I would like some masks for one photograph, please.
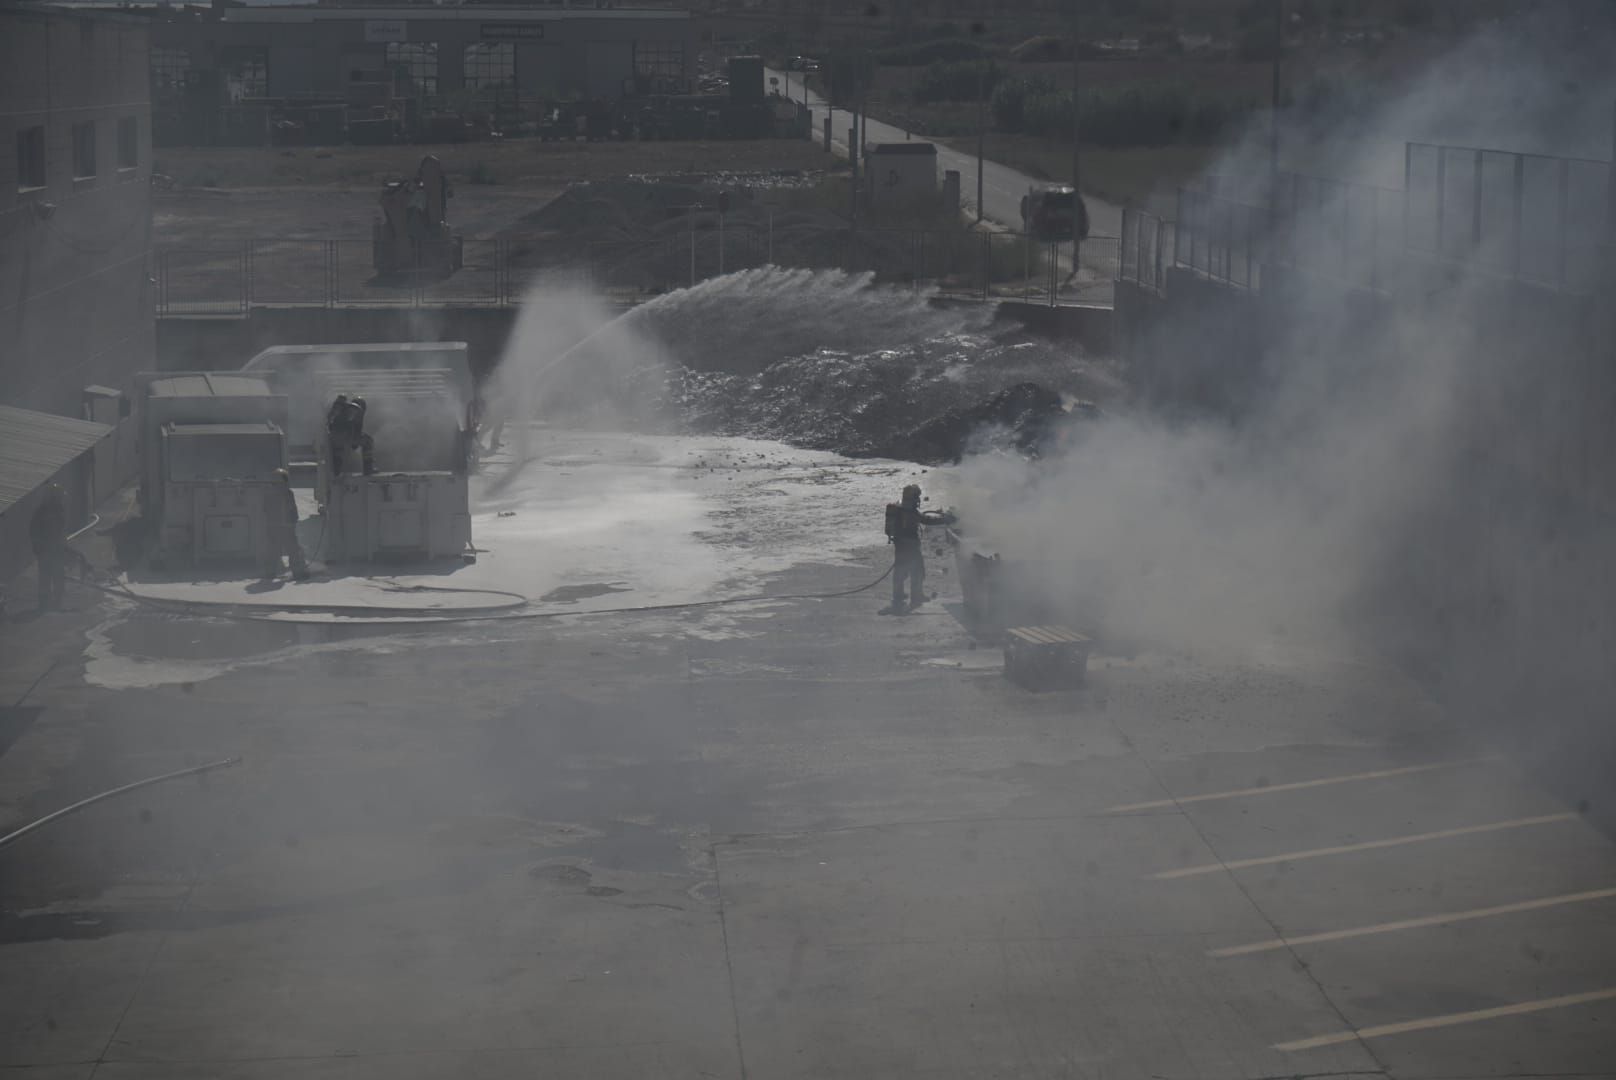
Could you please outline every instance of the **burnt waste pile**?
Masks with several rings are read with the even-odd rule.
[[[554,363],[532,397],[536,415],[577,418],[589,403],[610,400],[617,419],[630,407],[637,424],[668,430],[777,440],[807,448],[939,464],[959,461],[966,453],[994,448],[1036,457],[1063,443],[1115,393],[1119,384],[1101,359],[1083,356],[1075,344],[1043,340],[1012,324],[995,324],[991,305],[944,306],[927,292],[876,286],[868,275],[766,268],[736,273],[655,299],[610,322],[575,345]]]

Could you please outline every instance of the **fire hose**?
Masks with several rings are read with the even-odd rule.
[[[436,608],[400,608],[354,605],[276,605],[274,611],[284,614],[308,614],[366,616],[380,623],[412,620],[419,624],[446,624],[661,612],[758,602],[837,599],[857,595],[874,588],[891,576],[895,567],[890,565],[882,574],[867,583],[845,590],[823,593],[757,594],[697,601],[687,601],[599,609],[530,611],[513,609],[538,602],[531,598],[505,590],[422,585],[397,585],[393,591],[487,594],[510,597],[511,603],[449,615]],[[241,621],[280,622],[296,621],[247,610],[248,605],[224,605],[141,596],[121,584],[110,586],[87,580],[82,584],[108,594],[177,613],[195,614]]]
[[[241,763],[241,757],[233,757],[138,781],[86,798],[36,820],[0,837],[0,850],[50,823],[54,822],[102,801],[146,787],[187,776],[200,774],[217,769],[232,767]]]
[[[886,580],[895,570],[895,563],[875,579],[850,589],[824,593],[764,594],[708,600],[632,606],[579,612],[568,611],[518,612],[496,614],[433,617],[432,622],[458,623],[495,620],[556,618],[571,615],[604,615],[672,611],[752,602],[843,598],[866,592]],[[56,811],[0,837],[0,850],[45,826],[97,803],[149,786],[240,764],[241,757],[233,757],[134,782],[87,798]],[[114,588],[84,579],[83,584],[107,593],[162,607],[188,609],[214,606],[142,597],[124,588]],[[400,587],[408,591],[476,592],[518,596],[501,590],[475,589],[415,585]],[[207,614],[248,621],[280,621],[231,609],[222,612],[209,610]],[[373,611],[394,614],[393,609],[378,608]],[[533,602],[522,596],[523,603]]]

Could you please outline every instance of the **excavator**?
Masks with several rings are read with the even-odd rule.
[[[385,278],[410,273],[419,273],[436,277],[446,277],[460,269],[463,263],[463,239],[453,234],[446,221],[446,203],[452,192],[442,166],[437,156],[429,155],[421,160],[414,178],[389,182],[379,197],[381,213],[373,225],[373,266],[378,276]]]

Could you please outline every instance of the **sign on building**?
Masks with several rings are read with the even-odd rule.
[[[544,25],[540,23],[481,23],[481,37],[485,40],[502,40],[521,41],[542,40],[544,36]]]
[[[405,20],[394,19],[366,20],[364,24],[365,42],[372,43],[407,42],[407,28]]]

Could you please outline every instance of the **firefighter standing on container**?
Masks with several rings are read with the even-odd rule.
[[[901,502],[886,505],[885,532],[895,551],[891,607],[882,610],[882,614],[900,614],[920,606],[926,599],[923,589],[925,567],[920,540],[920,525],[948,525],[954,517],[946,512],[921,511],[921,488],[911,483],[903,489]],[[906,603],[905,590],[907,581],[910,595]]]
[[[296,534],[296,527],[299,517],[294,494],[290,487],[288,471],[283,468],[275,470],[273,482],[265,489],[264,515],[266,526],[266,543],[264,577],[270,579],[278,577],[283,567],[282,560],[283,556],[289,559],[294,579],[301,581],[310,578],[308,566]]]
[[[374,474],[374,445],[371,436],[364,429],[367,407],[362,397],[349,398],[345,395],[338,394],[327,412],[327,428],[331,469],[333,475],[341,475],[345,456],[356,449],[360,451],[363,475]]]

